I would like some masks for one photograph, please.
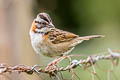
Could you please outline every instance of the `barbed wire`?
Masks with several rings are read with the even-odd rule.
[[[34,73],[40,74],[41,73],[45,73],[50,75],[51,76],[49,77],[54,76],[58,78],[57,74],[58,72],[67,71],[72,71],[73,75],[75,75],[75,72],[74,74],[73,69],[79,66],[81,67],[84,66],[84,68],[87,68],[91,66],[93,67],[93,73],[95,74],[96,72],[93,65],[98,61],[101,60],[111,60],[114,65],[117,65],[118,63],[117,61],[115,64],[114,60],[119,60],[120,56],[120,53],[112,51],[111,49],[108,49],[108,54],[97,55],[89,56],[85,59],[78,59],[80,60],[75,59],[71,59],[71,57],[80,56],[78,55],[72,55],[64,56],[57,58],[53,61],[48,64],[45,68],[42,68],[42,67],[38,65],[30,66],[22,65],[20,64],[12,67],[7,65],[8,64],[0,64],[0,75],[7,73],[11,73],[16,72],[20,73],[24,72],[31,75]],[[65,59],[68,59],[69,60],[69,64],[65,67],[60,67],[56,65],[58,64]]]

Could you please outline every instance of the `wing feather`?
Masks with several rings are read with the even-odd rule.
[[[66,31],[60,30],[55,28],[54,30],[54,28],[52,29],[51,30],[48,34],[49,39],[53,42],[52,43],[56,44],[69,41],[75,39],[73,38],[77,38],[79,36],[77,35]]]

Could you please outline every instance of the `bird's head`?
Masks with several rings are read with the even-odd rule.
[[[52,21],[50,17],[47,13],[39,13],[35,19],[33,24],[32,27],[32,31],[36,32],[37,33],[46,33],[50,31],[52,27],[53,28],[54,28],[54,24],[53,26]]]

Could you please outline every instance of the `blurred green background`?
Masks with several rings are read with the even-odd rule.
[[[44,65],[45,65],[54,59],[52,58],[45,57],[41,55],[33,54],[35,53],[32,48],[31,45],[29,37],[29,30],[31,26],[31,24],[33,20],[39,12],[44,12],[49,13],[53,21],[53,24],[58,28],[72,32],[77,34],[81,36],[83,36],[95,34],[100,34],[105,35],[105,38],[98,39],[94,39],[89,41],[86,41],[76,47],[74,51],[73,50],[71,54],[95,54],[100,53],[98,54],[103,54],[107,52],[107,48],[110,48],[114,50],[119,50],[120,48],[120,42],[119,44],[120,38],[120,0],[0,0],[0,63],[7,63],[7,64],[12,66],[18,64],[23,64],[31,66],[35,64]],[[110,77],[107,77],[108,74],[107,71],[110,70],[111,65],[111,61],[99,61],[95,67],[97,72],[97,75],[100,77],[100,80],[115,80],[120,80],[119,78],[120,70],[119,65],[113,69],[114,73],[112,72],[110,73]],[[8,75],[8,77],[12,80],[49,80],[49,76],[44,74],[39,75],[33,75],[29,76],[24,74],[16,75],[18,74],[11,74],[14,76]],[[87,71],[82,68],[78,68],[76,69],[75,70],[76,74],[80,77],[80,80],[92,80],[90,72]],[[71,77],[71,74],[68,72],[64,72],[64,78],[67,79]],[[2,80],[10,80],[5,76],[0,76]],[[99,80],[96,76],[95,75],[95,80]],[[79,80],[76,76],[74,80]],[[65,62],[60,65],[62,65],[66,64],[66,62]],[[91,70],[92,72],[92,68],[88,68]],[[97,65],[99,65],[100,69]]]

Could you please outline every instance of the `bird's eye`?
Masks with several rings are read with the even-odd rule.
[[[47,23],[45,22],[40,22],[42,23],[40,24],[47,25]]]

